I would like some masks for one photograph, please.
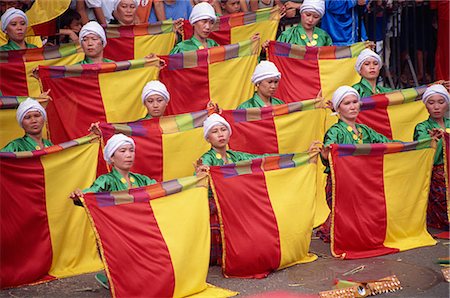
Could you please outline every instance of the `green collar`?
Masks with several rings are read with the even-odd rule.
[[[192,36],[191,40],[198,49],[203,49],[205,48],[201,42],[194,36]],[[208,39],[206,39],[206,42],[208,46]]]
[[[373,93],[372,91],[372,87],[370,83],[364,78],[362,78],[360,82],[361,85],[365,88],[369,90],[370,90],[371,93]],[[378,87],[377,84],[375,88],[375,93],[381,93],[381,91]]]
[[[122,183],[126,185],[127,183],[126,179],[114,168],[116,167],[112,167],[112,169],[110,173],[112,175],[118,180]],[[136,179],[133,177],[132,177],[131,173],[128,174],[129,178],[133,188],[138,186],[137,183]]]
[[[261,107],[264,107],[265,105],[264,101],[261,98],[257,92],[255,92],[253,97],[254,101]],[[274,101],[272,96],[270,99],[271,104],[274,105]]]
[[[311,41],[306,33],[306,32],[301,24],[299,23],[297,26],[299,33],[301,39],[305,41],[305,43],[309,46],[316,46],[317,44],[317,40],[319,37],[319,35],[317,31],[316,30],[317,27],[314,27],[313,32],[313,41],[316,41],[316,44],[312,44]]]

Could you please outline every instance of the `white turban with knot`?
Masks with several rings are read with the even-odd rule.
[[[33,111],[37,111],[41,113],[45,121],[47,116],[46,113],[45,109],[43,108],[39,102],[31,98],[27,98],[26,100],[21,103],[20,104],[17,109],[16,114],[16,119],[19,125],[23,128],[22,123],[22,122],[24,118],[27,113]]]
[[[202,2],[194,6],[189,17],[189,21],[192,26],[195,23],[200,20],[207,19],[213,20],[214,22],[216,21],[216,17],[214,9],[209,3],[205,2]]]
[[[26,14],[22,11],[18,9],[12,8],[10,8],[6,10],[6,12],[1,16],[2,30],[4,32],[6,32],[6,29],[9,24],[14,18],[18,17],[22,17],[25,21],[25,22],[28,27],[28,20]]]
[[[365,61],[369,58],[373,58],[378,61],[380,67],[380,69],[382,65],[382,61],[380,56],[375,52],[369,49],[363,49],[358,56],[355,66],[356,71],[360,74],[361,68]]]
[[[118,9],[117,8],[122,0],[114,0],[113,4],[114,6],[114,11]],[[133,0],[134,3],[136,7],[136,9],[139,5],[139,1],[137,0]]]
[[[447,103],[450,103],[450,95],[447,90],[444,86],[439,84],[435,84],[427,88],[425,92],[422,97],[422,100],[425,104],[431,96],[436,95],[442,96]]]
[[[105,161],[109,164],[111,164],[111,158],[115,152],[120,147],[125,144],[131,144],[135,150],[135,143],[133,139],[124,135],[124,134],[120,133],[116,134],[110,138],[107,142],[106,146],[104,148],[104,157]]]
[[[281,74],[273,62],[263,60],[255,68],[254,72],[252,76],[252,81],[255,85],[265,79],[271,78],[275,78],[279,79],[281,78]]]
[[[154,80],[147,83],[144,87],[142,93],[142,102],[144,103],[146,98],[152,95],[159,95],[163,97],[166,103],[168,103],[170,99],[170,95],[165,85],[159,81],[158,80]]]
[[[323,0],[304,0],[300,8],[300,13],[307,11],[311,11],[315,12],[320,15],[320,18],[322,18],[325,12],[325,1]]]
[[[81,45],[83,38],[89,34],[95,34],[99,36],[102,41],[103,47],[103,48],[107,45],[107,41],[105,31],[101,25],[95,21],[91,21],[87,23],[81,28],[79,35],[79,40]]]
[[[230,125],[224,118],[219,115],[215,113],[211,115],[204,121],[203,125],[204,133],[204,137],[206,140],[209,132],[214,126],[219,125],[223,125],[227,127],[230,133],[230,137],[232,133],[232,130]]]
[[[360,96],[358,92],[353,88],[349,86],[341,86],[333,93],[332,100],[333,107],[336,112],[337,112],[337,109],[345,97],[349,95],[353,95],[357,97],[358,100],[360,100]]]

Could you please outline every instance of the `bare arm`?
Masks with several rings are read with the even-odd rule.
[[[77,0],[76,5],[76,10],[80,15],[81,17],[81,21],[83,25],[90,21],[89,20],[88,16],[86,12],[86,6],[84,0]]]
[[[161,0],[155,0],[153,4],[154,4],[155,14],[158,21],[161,21],[166,20],[166,16],[164,6],[164,2]]]

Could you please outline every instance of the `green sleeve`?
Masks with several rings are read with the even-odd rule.
[[[290,35],[288,30],[287,30],[283,32],[282,32],[280,36],[277,39],[277,41],[282,42],[288,43],[289,41],[289,39]]]
[[[201,159],[204,165],[212,166],[221,165],[216,161],[220,161],[218,159],[214,157],[208,152],[201,157]]]
[[[327,146],[333,144],[340,144],[344,143],[345,139],[344,135],[343,135],[341,130],[336,126],[333,126],[329,128],[324,137],[324,141],[323,142],[324,146]]]
[[[8,143],[5,147],[0,150],[0,152],[18,152],[22,151],[19,147],[16,142],[12,141],[13,142]]]
[[[390,139],[385,136],[366,126],[364,127],[367,129],[365,129],[368,135],[371,144],[372,143],[381,143],[398,142]]]
[[[246,152],[233,151],[234,158],[233,162],[236,162],[241,161],[254,159],[261,158],[268,155],[265,155],[267,154],[262,155],[246,153]]]
[[[333,43],[331,36],[327,33],[325,31],[325,42],[324,46],[331,46]]]
[[[361,83],[357,83],[353,85],[352,88],[354,88],[358,93],[361,97],[366,97],[364,93],[364,90]]]
[[[180,46],[179,45],[183,42],[179,42],[181,43],[176,44],[172,50],[171,49],[170,55],[175,54],[182,52],[182,50]]]
[[[215,47],[216,46],[221,46],[214,40],[210,39],[211,41],[211,45]]]
[[[88,193],[107,192],[114,191],[110,182],[111,178],[106,174],[98,177],[90,187],[81,191],[84,193]]]
[[[157,181],[148,177],[144,175],[139,175],[143,182],[141,186],[140,184],[140,188],[142,186],[146,186],[154,184],[158,183],[157,182]]]
[[[429,127],[425,124],[427,123],[422,122],[422,123],[417,124],[414,131],[414,135],[413,137],[414,141],[430,138],[428,131]]]
[[[237,109],[244,109],[251,108],[253,107],[250,102],[250,100],[248,100],[244,102],[237,107]]]

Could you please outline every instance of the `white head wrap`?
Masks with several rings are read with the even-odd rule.
[[[108,140],[106,145],[104,148],[104,157],[105,161],[109,164],[111,164],[111,158],[112,156],[115,152],[120,147],[125,144],[131,144],[135,149],[135,143],[133,139],[124,135],[124,134],[120,133],[114,135]]]
[[[427,88],[425,92],[422,97],[422,100],[425,104],[431,96],[435,95],[439,95],[443,97],[446,101],[448,103],[450,103],[450,94],[449,94],[444,86],[439,84],[435,84]]]
[[[312,11],[317,13],[321,16],[319,17],[322,18],[325,12],[325,1],[323,0],[304,0],[300,8],[300,13],[304,12],[305,11]]]
[[[20,104],[17,109],[16,114],[16,119],[19,125],[23,128],[22,123],[23,120],[26,114],[31,111],[37,111],[41,113],[45,121],[47,117],[45,109],[43,108],[39,102],[33,99],[29,98],[26,99],[26,100],[21,103]]]
[[[269,61],[263,60],[256,66],[254,72],[252,76],[252,81],[255,85],[265,79],[271,78],[275,78],[279,79],[281,78],[281,74],[278,70],[274,63]]]
[[[102,41],[103,47],[107,46],[107,41],[105,31],[101,25],[95,21],[91,21],[87,23],[81,28],[79,35],[79,40],[81,45],[83,38],[89,34],[95,34],[99,36]]]
[[[147,83],[144,87],[142,93],[142,102],[144,103],[145,99],[149,96],[154,95],[159,95],[163,97],[166,102],[167,103],[170,99],[170,95],[165,85],[159,81],[158,80],[154,80]]]
[[[25,22],[28,27],[28,20],[26,15],[23,11],[10,7],[12,8],[7,9],[3,15],[1,16],[2,30],[4,32],[6,32],[6,29],[11,20],[17,17],[22,17],[25,21]]]
[[[114,0],[114,11],[117,10],[118,5],[119,5],[122,0]],[[136,7],[136,9],[139,5],[139,1],[137,0],[133,0],[134,3]]]
[[[230,125],[229,124],[224,118],[219,115],[215,113],[211,115],[204,121],[203,125],[204,131],[204,137],[206,140],[209,132],[214,126],[219,125],[223,125],[227,127],[230,133],[230,135],[232,134],[232,130]]]
[[[360,96],[358,92],[353,88],[349,86],[341,86],[333,93],[332,100],[333,107],[336,112],[337,112],[337,109],[345,97],[349,95],[353,95],[357,97],[358,100],[360,100]]]
[[[361,67],[368,58],[373,58],[377,60],[381,69],[382,62],[381,57],[375,52],[369,49],[363,49],[358,56],[355,66],[356,71],[360,74]]]
[[[193,8],[189,17],[189,21],[191,25],[200,20],[207,19],[213,20],[214,22],[216,21],[216,17],[214,9],[209,3],[205,2],[201,2],[201,3],[195,5]]]

